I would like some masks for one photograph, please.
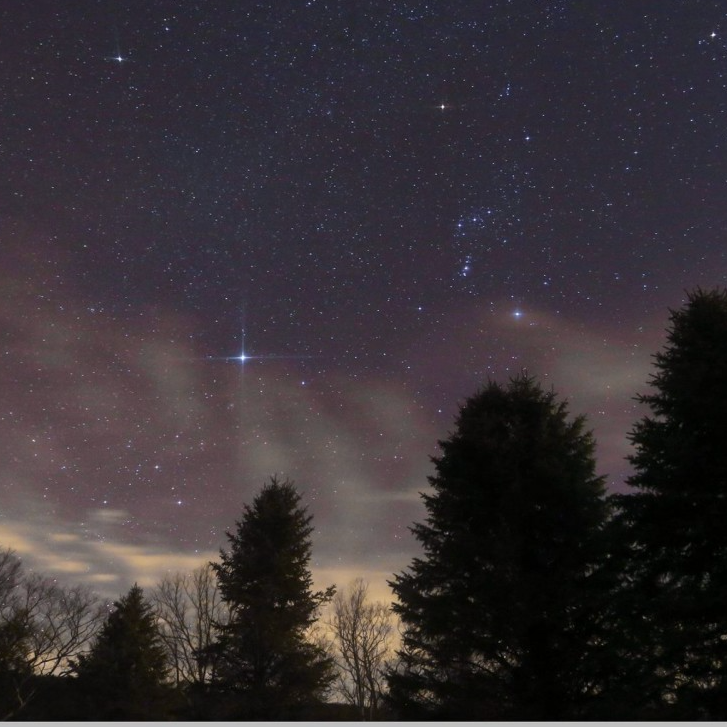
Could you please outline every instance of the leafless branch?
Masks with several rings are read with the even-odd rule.
[[[374,719],[379,709],[384,688],[383,671],[393,651],[392,644],[394,628],[391,612],[386,603],[367,601],[368,585],[363,579],[358,578],[352,582],[346,590],[336,594],[332,603],[332,613],[327,622],[333,633],[339,674],[339,690],[344,699],[358,708],[363,719]]]
[[[213,676],[215,664],[209,647],[213,644],[215,624],[227,622],[228,616],[218,588],[214,571],[210,565],[205,565],[190,573],[179,573],[163,579],[151,596],[159,620],[161,633],[174,665],[174,677],[177,684],[200,684],[208,682]]]

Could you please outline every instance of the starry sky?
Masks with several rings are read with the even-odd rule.
[[[451,431],[458,406],[490,377],[501,382],[524,369],[569,400],[572,414],[585,413],[598,441],[598,469],[614,492],[628,473],[626,434],[641,413],[632,397],[646,390],[653,355],[663,344],[669,309],[682,306],[686,290],[726,285],[727,215],[727,8],[722,0],[458,0],[447,3],[422,0],[203,0],[35,0],[3,3],[0,9],[0,105],[0,545],[15,548],[28,566],[116,597],[135,581],[149,587],[168,571],[186,570],[213,558],[247,504],[271,474],[294,479],[314,519],[313,573],[320,586],[365,576],[374,594],[389,598],[385,580],[406,567],[418,548],[407,528],[425,515],[418,493],[426,488],[438,442]]]

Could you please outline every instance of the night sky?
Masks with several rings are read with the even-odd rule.
[[[418,493],[426,488],[438,442],[451,431],[458,406],[490,377],[503,383],[524,368],[569,401],[572,414],[586,413],[598,440],[598,468],[615,491],[628,473],[626,434],[641,412],[632,397],[646,390],[652,355],[663,345],[669,310],[685,303],[685,290],[727,284],[727,8],[722,0],[293,1],[17,0],[0,8],[0,119],[0,545],[15,548],[28,566],[116,597],[135,581],[149,587],[168,571],[186,570],[214,557],[242,511],[271,474],[294,479],[314,517],[313,572],[319,586],[365,576],[377,596],[389,597],[385,580],[408,565],[418,548],[407,528],[425,515]]]

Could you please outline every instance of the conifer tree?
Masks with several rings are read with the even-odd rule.
[[[620,536],[627,549],[621,613],[632,644],[639,646],[627,658],[641,666],[633,701],[648,695],[655,708],[670,709],[669,716],[680,719],[727,720],[727,290],[694,291],[682,309],[671,312],[666,347],[654,357],[656,371],[651,380],[652,392],[637,398],[651,410],[635,426],[630,436],[636,451],[630,459],[635,471],[629,481],[632,491],[618,497]]]
[[[24,701],[23,688],[32,675],[32,671],[27,662],[28,643],[31,635],[26,613],[22,611],[13,611],[3,614],[4,608],[0,612],[0,720],[12,719],[16,713],[22,709]]]
[[[267,719],[290,719],[301,716],[305,707],[319,702],[334,677],[332,660],[308,638],[308,630],[317,618],[320,605],[330,600],[334,591],[333,586],[324,592],[313,592],[310,569],[312,518],[300,504],[300,496],[291,481],[279,482],[274,476],[254,499],[252,506],[246,506],[235,533],[227,533],[230,549],[221,551],[221,563],[213,563],[223,600],[229,608],[229,622],[219,626],[217,674],[215,684],[222,693],[232,697],[228,718]]]
[[[391,703],[401,717],[449,719],[562,719],[586,716],[598,682],[598,653],[602,639],[599,605],[604,593],[600,567],[604,556],[603,527],[608,512],[602,478],[594,475],[594,442],[581,417],[569,421],[566,404],[557,402],[555,394],[544,392],[531,377],[520,376],[504,387],[492,382],[462,405],[453,435],[440,443],[442,454],[433,459],[437,474],[429,479],[434,492],[422,495],[427,512],[426,522],[412,527],[424,553],[390,584],[399,600],[393,607],[404,625],[399,669],[388,675]]]
[[[79,689],[84,698],[90,719],[113,720],[151,720],[164,718],[168,691],[164,684],[169,666],[151,605],[145,600],[142,589],[136,583],[114,606],[88,653],[81,656],[75,666]]]

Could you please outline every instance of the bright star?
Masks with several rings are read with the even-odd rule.
[[[241,350],[237,355],[227,356],[211,356],[205,357],[209,360],[228,361],[243,365],[252,360],[293,359],[305,359],[316,358],[316,356],[308,355],[278,355],[274,354],[252,355],[245,353],[245,332],[243,328],[241,335]]]

